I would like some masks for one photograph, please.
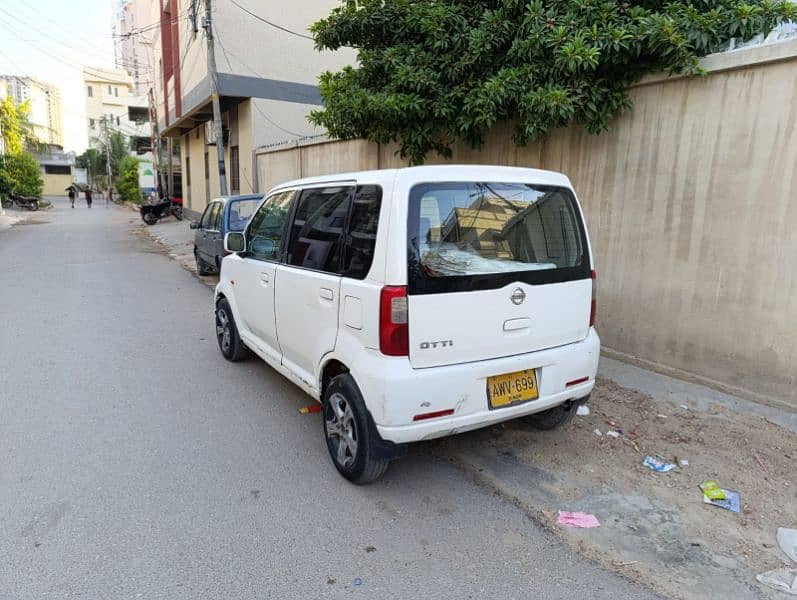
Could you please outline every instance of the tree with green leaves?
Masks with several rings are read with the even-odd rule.
[[[9,94],[0,103],[0,128],[5,144],[5,151],[9,154],[15,155],[24,152],[26,148],[37,149],[41,144],[34,132],[34,128],[29,119],[30,113],[29,100],[17,105]]]
[[[89,186],[95,189],[103,189],[107,176],[107,165],[105,153],[95,148],[88,148],[84,153],[76,157],[76,166],[87,170],[89,174]]]
[[[325,108],[311,113],[310,120],[340,139],[364,138],[379,143],[399,142],[401,156],[420,164],[431,150],[449,158],[453,142],[463,140],[479,148],[487,131],[501,120],[515,122],[514,141],[522,146],[556,128],[578,123],[594,134],[606,130],[619,112],[632,106],[627,87],[651,72],[702,74],[699,58],[719,49],[734,36],[745,40],[769,31],[783,21],[797,20],[797,4],[772,0],[645,0],[635,4],[625,0],[347,0],[311,28],[319,51],[356,47],[360,65],[320,75],[320,88]]]
[[[123,200],[129,202],[140,203],[143,199],[141,190],[139,186],[139,160],[132,156],[127,156],[120,162],[120,174],[116,182],[116,187],[119,194]]]
[[[14,154],[7,154],[0,157],[0,195],[7,196],[13,193],[24,196],[41,196],[43,189],[43,180],[39,164],[31,153],[22,152]]]

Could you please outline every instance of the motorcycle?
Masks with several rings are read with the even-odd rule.
[[[11,208],[16,205],[19,208],[31,211],[37,211],[39,208],[39,198],[34,197],[22,196],[17,194],[11,193],[8,198],[4,198],[2,201],[2,208]]]
[[[183,220],[183,208],[181,199],[169,198],[163,198],[153,203],[144,204],[140,206],[140,212],[142,219],[147,225],[151,226],[155,224],[160,220],[169,216],[173,216],[178,220]]]

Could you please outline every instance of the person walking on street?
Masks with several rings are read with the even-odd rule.
[[[74,208],[75,202],[75,196],[76,196],[74,187],[69,187],[68,190],[68,195],[71,205],[72,208]]]
[[[84,193],[88,208],[91,208],[92,204],[92,190],[89,188],[87,188]]]

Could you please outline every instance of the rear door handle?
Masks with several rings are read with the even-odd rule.
[[[503,331],[513,331],[517,330],[526,329],[530,327],[530,318],[521,318],[519,319],[514,319],[505,321],[503,327]]]
[[[331,301],[334,299],[334,295],[333,290],[332,290],[328,288],[320,288],[319,291],[319,295],[322,299],[326,300]]]

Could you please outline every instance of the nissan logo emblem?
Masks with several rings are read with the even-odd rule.
[[[520,288],[516,288],[512,293],[510,297],[511,301],[516,305],[520,305],[524,302],[526,297],[526,293]]]

